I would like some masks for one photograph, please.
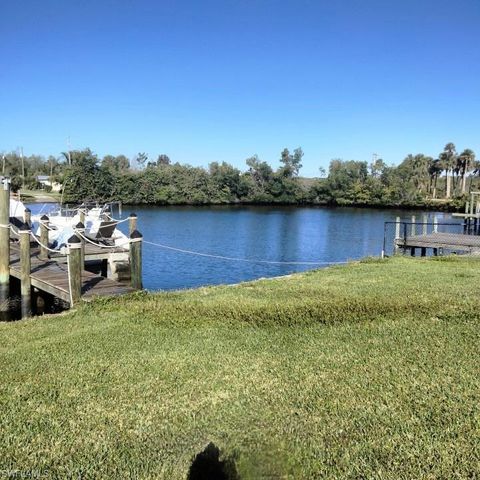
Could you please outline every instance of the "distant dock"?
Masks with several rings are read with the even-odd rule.
[[[428,222],[425,214],[419,223],[414,215],[410,222],[401,221],[399,216],[395,222],[386,222],[386,224],[395,224],[394,248],[395,252],[408,250],[412,256],[415,256],[418,250],[421,256],[426,256],[429,248],[433,255],[441,254],[445,251],[472,254],[480,254],[480,192],[472,192],[470,201],[466,205],[466,213],[455,213],[451,216],[463,219],[463,223],[439,223],[436,216],[432,222]],[[442,232],[438,229],[450,229],[459,230],[455,232]],[[384,252],[386,237],[384,234]]]

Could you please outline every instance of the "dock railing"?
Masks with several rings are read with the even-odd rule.
[[[419,222],[414,215],[410,220],[403,220],[398,216],[395,221],[390,221],[384,222],[384,229],[382,253],[382,258],[389,255],[399,253],[402,249],[404,254],[414,239],[418,240],[419,248],[424,248],[419,246],[428,239],[433,241],[437,238],[448,236],[454,236],[461,247],[461,238],[466,235],[480,235],[480,230],[479,226],[468,225],[466,222],[439,221],[436,216],[430,219],[425,215]],[[422,249],[422,255],[427,254]]]

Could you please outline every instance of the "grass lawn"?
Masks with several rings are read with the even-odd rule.
[[[187,479],[193,457],[212,442],[221,450],[221,459],[230,459],[241,479],[309,478],[448,479],[480,478],[480,338],[479,311],[480,259],[464,258],[411,259],[402,257],[387,260],[367,261],[278,279],[174,293],[144,294],[96,301],[64,315],[0,324],[0,477],[28,472],[49,478],[146,478]]]
[[[57,192],[47,192],[44,190],[35,190],[21,189],[20,192],[22,201],[27,202],[36,202],[42,203],[47,200],[51,202],[60,202],[61,198],[61,193]]]

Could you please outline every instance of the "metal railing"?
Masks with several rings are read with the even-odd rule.
[[[388,245],[392,245],[393,253],[399,244],[407,245],[407,239],[413,236],[428,235],[438,233],[465,234],[474,235],[480,235],[480,228],[475,229],[466,227],[464,222],[438,222],[435,217],[433,221],[422,222],[397,220],[384,222],[384,228],[382,254],[383,259],[388,253]]]

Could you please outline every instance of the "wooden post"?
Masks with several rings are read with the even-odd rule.
[[[433,232],[436,233],[438,232],[438,219],[436,215],[435,214],[433,221]]]
[[[142,242],[143,236],[138,230],[134,230],[130,235],[130,247],[129,251],[130,257],[131,281],[132,287],[136,289],[142,289]]]
[[[85,241],[82,237],[85,233],[85,225],[81,222],[79,222],[75,227],[75,231],[79,233],[78,237],[80,238],[81,246],[81,269],[84,270],[85,268]]]
[[[133,232],[137,230],[137,216],[135,213],[131,213],[129,216],[129,235],[131,236]]]
[[[31,263],[30,240],[30,234],[31,232],[29,227],[26,223],[21,227],[19,228],[20,246],[21,285],[21,314],[22,318],[31,316]]]
[[[411,234],[413,237],[416,233],[415,222],[416,222],[416,218],[413,214],[411,221],[412,225],[411,226]]]
[[[44,247],[48,247],[49,238],[48,235],[48,226],[49,220],[48,216],[44,215],[40,219],[40,243],[43,245],[40,245],[40,258],[44,260],[49,259],[49,251]]]
[[[428,216],[425,214],[423,214],[422,223],[422,233],[423,235],[427,235],[428,220]]]
[[[469,206],[469,201],[466,201],[465,208],[465,213],[468,214],[470,209]]]
[[[102,261],[101,259],[101,268],[100,275],[105,278],[108,278],[108,261],[107,259],[103,259]]]
[[[411,256],[414,257],[415,255],[415,247],[411,247]]]
[[[83,209],[79,209],[79,223],[81,223],[85,225],[85,211]]]
[[[81,297],[82,282],[81,275],[82,270],[81,265],[81,239],[75,234],[68,239],[68,248],[67,257],[69,281],[70,297],[70,305],[71,307],[75,305],[80,301]]]
[[[399,249],[398,242],[400,238],[400,225],[401,227],[400,221],[400,217],[398,216],[396,217],[395,230],[394,249],[394,253],[398,253]]]
[[[30,228],[31,228],[31,210],[28,208],[26,208],[24,212],[24,221],[26,225]]]
[[[10,199],[10,180],[4,177],[0,180],[0,311],[7,312],[9,308],[9,284],[10,274],[9,270],[10,256],[10,230],[9,221]]]

